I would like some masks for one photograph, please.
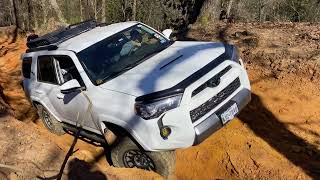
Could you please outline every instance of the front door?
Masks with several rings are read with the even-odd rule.
[[[73,79],[77,79],[81,85],[83,84],[82,80],[77,75],[77,70],[74,65],[72,61],[68,56],[45,55],[38,57],[38,69],[37,76],[38,80],[35,91],[45,104],[51,113],[53,113],[59,119],[64,122],[75,125],[82,121],[82,125],[86,128],[95,128],[94,124],[93,124],[91,119],[85,119],[86,112],[88,105],[88,101],[80,91],[67,94],[62,94],[60,91],[60,85],[69,80]]]
[[[74,125],[81,123],[84,127],[96,129],[96,127],[92,120],[91,112],[88,112],[88,107],[89,103],[87,98],[82,94],[87,92],[76,91],[67,94],[63,94],[59,91],[56,95],[56,101],[53,102],[60,113],[62,117],[65,121],[70,123]],[[69,56],[65,55],[53,55],[52,58],[54,59],[56,70],[57,76],[61,84],[62,84],[75,78],[85,90],[85,85],[73,61]]]

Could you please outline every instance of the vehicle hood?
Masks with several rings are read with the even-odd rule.
[[[166,49],[148,59],[132,69],[109,81],[99,86],[104,89],[110,90],[132,95],[137,97],[143,95],[171,88],[194,73],[225,52],[225,48],[222,43],[202,42],[193,42],[189,41],[185,42],[181,41],[177,41]]]

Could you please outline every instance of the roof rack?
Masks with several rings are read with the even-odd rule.
[[[93,20],[90,20],[82,22],[76,24],[68,25],[70,26],[55,31],[44,35],[31,41],[27,42],[27,48],[28,46],[27,52],[32,52],[42,50],[52,50],[57,49],[59,44],[80,34],[88,31],[96,27],[102,25]]]

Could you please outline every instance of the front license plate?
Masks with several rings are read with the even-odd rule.
[[[234,118],[235,116],[239,111],[237,105],[238,104],[234,104],[225,111],[221,114],[221,119],[223,124],[225,124]]]

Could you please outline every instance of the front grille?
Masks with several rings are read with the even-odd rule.
[[[222,102],[228,97],[236,90],[240,87],[240,80],[241,79],[237,78],[230,84],[216,95],[198,107],[190,111],[190,115],[192,122],[195,122],[206,114],[213,109]]]
[[[210,85],[207,84],[211,81],[213,81],[218,80],[232,68],[231,66],[228,66],[225,68],[213,77],[197,88],[192,92],[192,97],[196,95],[202,91]]]

